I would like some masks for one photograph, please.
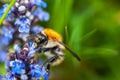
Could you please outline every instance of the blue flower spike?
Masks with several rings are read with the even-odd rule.
[[[34,61],[35,56],[34,56],[31,58],[30,59],[28,55],[30,51],[30,48],[34,48],[33,49],[35,48],[30,46],[32,46],[32,42],[29,43],[31,44],[24,44],[26,45],[22,48],[24,49],[21,49],[20,53],[17,53],[17,51],[10,56],[9,55],[9,59],[8,59],[6,64],[8,72],[6,76],[5,75],[6,80],[11,80],[9,79],[14,80],[14,79],[27,80],[37,80],[35,79],[39,80],[42,76],[44,79],[44,80],[48,80],[49,76],[49,72],[47,68],[46,67],[42,67],[40,64],[36,63],[35,59]],[[34,54],[36,53],[31,53]],[[1,75],[0,77],[2,77]]]
[[[48,80],[49,78],[50,71],[44,66],[41,65],[43,64],[39,64],[39,60],[38,62],[35,57],[38,49],[35,46],[33,41],[27,42],[27,37],[31,35],[32,34],[37,34],[44,30],[44,28],[39,25],[35,26],[37,25],[34,23],[38,21],[48,21],[50,18],[50,14],[42,9],[47,7],[47,3],[42,0],[16,0],[15,4],[14,4],[3,22],[3,24],[0,33],[0,51],[1,55],[0,58],[0,62],[4,61],[6,65],[5,66],[7,73],[5,76],[0,75],[0,80],[40,80],[42,77],[44,80]],[[8,6],[8,4],[5,4],[0,10],[0,18],[4,14]],[[9,52],[8,47],[10,47],[13,46],[13,52]],[[43,62],[44,61],[40,58],[42,61],[40,62]],[[6,56],[8,56],[6,61]],[[38,20],[36,21],[36,17]],[[7,54],[10,53],[9,55]]]

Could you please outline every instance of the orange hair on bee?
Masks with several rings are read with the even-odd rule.
[[[58,33],[55,31],[51,29],[48,28],[42,31],[49,37],[47,38],[54,40],[55,39],[61,42],[62,42],[62,36]]]

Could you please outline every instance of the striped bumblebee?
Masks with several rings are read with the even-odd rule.
[[[32,40],[32,42],[33,40],[35,44],[38,49],[38,52],[44,52],[44,53],[48,58],[43,64],[43,66],[48,65],[57,65],[61,63],[64,59],[64,52],[66,48],[79,62],[80,60],[79,56],[75,53],[66,45],[62,42],[62,38],[61,35],[54,31],[55,30],[49,29],[44,29],[44,30],[39,33],[40,34],[30,36],[28,37],[28,41]]]

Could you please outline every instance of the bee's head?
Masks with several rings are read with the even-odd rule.
[[[37,45],[37,47],[42,47],[42,46],[47,44],[48,40],[47,34],[46,36],[44,33],[40,32],[40,33],[36,35],[32,35],[27,38],[29,42],[30,41],[32,41],[36,44],[34,45]]]
[[[35,38],[35,42],[36,42],[38,46],[42,46],[47,44],[48,42],[48,36],[45,34],[41,32],[42,33],[37,34]]]
[[[49,29],[44,29],[44,30],[39,33],[40,34],[30,36],[28,37],[28,41],[32,41],[31,40],[35,42],[37,45],[37,46],[41,47],[47,44],[48,42],[48,40],[54,41],[55,40],[62,42],[62,38],[61,35],[54,31],[55,30]]]

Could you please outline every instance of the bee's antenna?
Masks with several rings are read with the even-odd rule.
[[[63,44],[68,51],[79,61],[81,61],[80,57],[71,49],[67,46],[68,45]]]
[[[71,49],[69,47],[63,43],[60,43],[62,42],[55,40],[64,46],[75,58],[79,61],[81,61],[80,57]]]

